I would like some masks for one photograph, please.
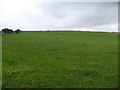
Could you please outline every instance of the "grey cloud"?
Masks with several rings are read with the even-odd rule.
[[[62,23],[64,23],[63,28],[69,28],[67,27],[71,28],[78,27],[78,28],[83,27],[92,27],[102,25],[117,23],[117,3],[113,2],[98,2],[100,3],[96,2],[73,2],[75,3],[71,2],[57,3],[53,2],[55,3],[43,3],[43,8],[42,8],[45,14],[46,15],[50,15],[50,17],[58,18],[57,19],[58,22],[62,20],[61,24]],[[66,21],[64,20],[68,20],[68,22]],[[67,18],[69,19],[64,19]],[[64,22],[66,22],[65,24]],[[72,21],[72,25],[71,23]]]
[[[97,27],[102,26],[101,29],[105,29],[103,27],[103,25],[109,25],[116,24],[118,21],[118,6],[117,2],[47,2],[41,3],[38,1],[36,5],[35,4],[34,9],[29,9],[24,10],[19,14],[16,15],[20,16],[20,19],[18,19],[18,22],[16,18],[12,18],[16,20],[16,27],[20,22],[21,26],[19,27],[23,28],[33,28],[46,29],[71,29],[78,28],[76,29],[84,28],[88,28],[92,27],[93,28]],[[25,23],[23,26],[23,27],[22,26],[23,23]],[[7,24],[9,24],[8,22]]]

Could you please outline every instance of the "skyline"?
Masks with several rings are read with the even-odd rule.
[[[0,13],[1,11],[0,18],[0,25],[1,23],[0,29],[7,28],[15,29],[28,30],[52,30],[70,30],[97,31],[117,32],[118,30],[118,3],[116,2],[41,2],[38,0],[33,0],[35,1],[29,0],[18,0],[20,1],[12,0],[2,0],[2,2],[0,5]]]

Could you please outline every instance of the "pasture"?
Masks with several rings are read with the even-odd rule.
[[[93,32],[89,32],[69,31],[31,31],[25,32],[25,31],[18,34],[3,34],[2,37],[2,46],[3,44],[2,50],[3,48],[2,55],[2,64],[3,72],[2,70],[3,76],[3,81],[2,82],[3,88],[114,88],[118,87],[118,36],[117,34]]]
[[[0,90],[2,86],[2,34],[0,32]]]

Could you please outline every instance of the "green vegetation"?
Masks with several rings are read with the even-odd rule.
[[[2,34],[0,32],[0,90],[2,86]]]
[[[85,32],[65,31],[55,31],[41,32],[43,31],[37,32],[38,31],[34,32],[22,32],[18,34],[3,34],[3,82],[3,87],[8,88],[62,88],[114,88],[118,87],[118,36],[117,34],[105,33]]]

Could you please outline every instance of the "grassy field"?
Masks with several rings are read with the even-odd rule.
[[[0,90],[2,86],[2,34],[0,34]]]
[[[62,31],[55,32],[50,31],[46,32],[39,32],[35,31],[37,32],[22,32],[18,34],[3,34],[3,43],[2,41],[3,47],[3,83],[3,87],[8,88],[114,88],[118,87],[118,77],[117,79],[118,73],[118,35],[116,34],[106,33],[84,32]]]

